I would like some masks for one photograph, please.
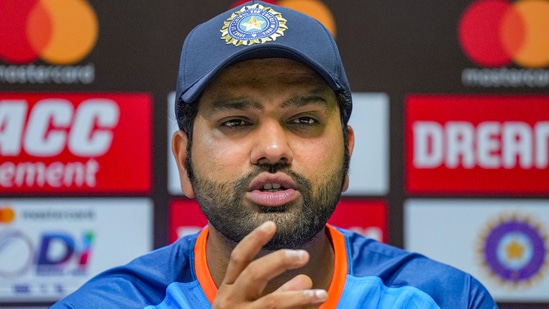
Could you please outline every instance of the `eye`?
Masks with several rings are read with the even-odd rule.
[[[252,124],[250,122],[243,119],[228,119],[230,120],[223,121],[221,124],[222,127],[233,128],[235,128],[243,126],[248,126]]]
[[[319,122],[319,121],[312,117],[308,116],[302,116],[300,117],[294,118],[289,121],[290,124],[305,125],[309,125],[318,124]]]

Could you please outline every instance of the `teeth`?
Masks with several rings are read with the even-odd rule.
[[[279,189],[281,188],[281,185],[276,183],[272,183],[274,184],[265,184],[263,188],[264,190]]]

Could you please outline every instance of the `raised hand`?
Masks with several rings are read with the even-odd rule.
[[[235,248],[232,252],[224,279],[220,286],[212,308],[217,309],[224,309],[235,308],[242,309],[255,308],[259,309],[272,308],[317,308],[328,298],[325,290],[312,289],[312,281],[307,275],[299,275],[288,281],[272,293],[264,295],[264,290],[270,280],[288,270],[304,266],[309,261],[309,254],[304,250],[296,250],[282,249],[271,253],[255,260],[254,259],[261,249],[275,234],[276,226],[272,221],[267,221],[247,235]]]

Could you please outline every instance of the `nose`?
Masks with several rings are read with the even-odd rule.
[[[293,155],[289,142],[288,132],[280,122],[273,120],[264,121],[258,128],[254,137],[255,139],[251,154],[251,164],[282,164],[287,165],[292,163]]]

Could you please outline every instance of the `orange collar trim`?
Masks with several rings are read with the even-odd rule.
[[[342,233],[332,226],[328,224],[326,226],[327,233],[331,240],[334,252],[334,269],[331,282],[328,291],[328,299],[319,309],[329,309],[336,308],[343,292],[348,272],[348,260],[345,239]]]
[[[328,290],[328,301],[322,305],[320,309],[336,308],[343,291],[345,284],[348,270],[347,263],[347,251],[343,234],[330,225],[326,225],[326,231],[331,240],[334,251],[334,270],[330,286]],[[205,227],[198,235],[194,249],[194,267],[197,279],[208,300],[213,304],[217,291],[217,287],[209,271],[206,254],[206,245],[209,232],[209,228]]]
[[[209,232],[209,227],[205,227],[198,235],[194,249],[194,257],[195,265],[194,265],[196,276],[201,287],[210,303],[213,304],[218,289],[212,277],[208,266],[206,252],[206,248],[207,240]]]

